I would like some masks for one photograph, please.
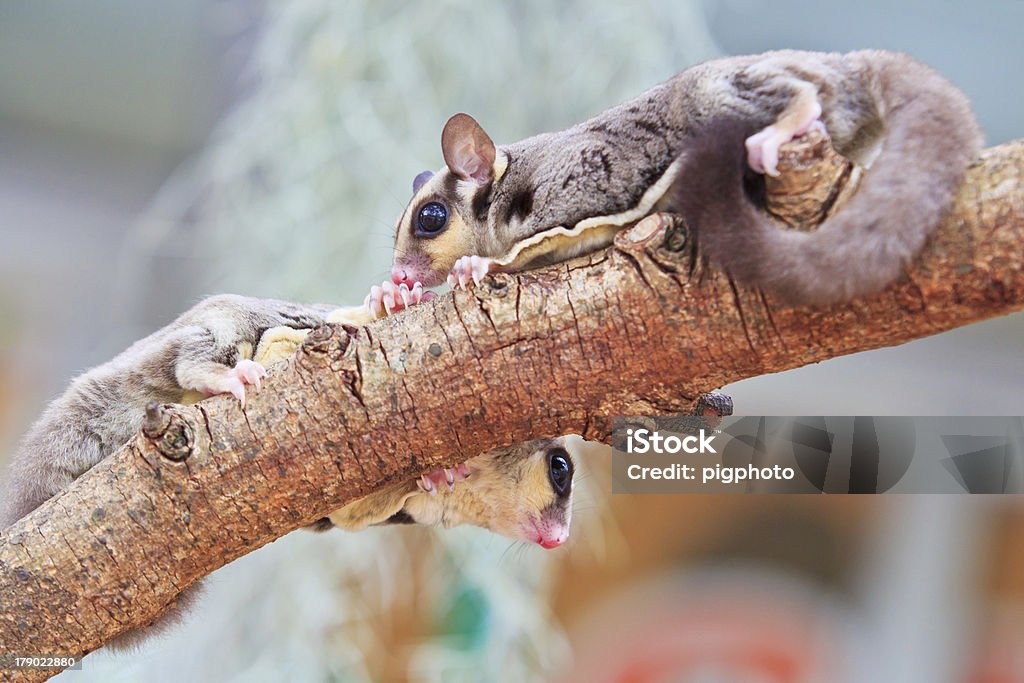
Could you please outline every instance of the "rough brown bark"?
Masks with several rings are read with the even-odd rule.
[[[232,398],[217,397],[189,407],[171,406],[149,415],[144,433],[0,536],[0,653],[86,654],[130,626],[147,623],[183,589],[215,569],[383,485],[436,466],[451,465],[499,445],[568,432],[605,440],[611,415],[683,412],[698,394],[738,380],[867,349],[895,344],[1024,308],[1024,276],[1019,250],[1024,238],[1024,141],[988,150],[970,172],[952,212],[909,276],[877,297],[826,310],[784,308],[691,261],[685,230],[676,219],[649,219],[619,234],[614,249],[540,271],[498,276],[480,286],[361,328],[329,327],[315,331],[292,359],[274,369],[262,391],[251,397],[244,412]],[[799,194],[770,207],[798,228],[819,219],[824,207],[843,201],[835,185],[847,182],[850,174],[810,140],[788,153],[791,175],[769,191],[774,195]],[[2,671],[2,679],[40,680],[54,673]]]

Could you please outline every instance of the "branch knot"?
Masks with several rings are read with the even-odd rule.
[[[154,442],[154,446],[159,453],[168,459],[177,462],[183,461],[191,455],[194,447],[194,435],[188,422],[159,403],[152,402],[147,405],[142,429],[145,436]]]

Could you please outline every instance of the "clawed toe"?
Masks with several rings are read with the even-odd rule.
[[[390,281],[385,281],[380,285],[371,287],[370,292],[364,300],[364,304],[374,318],[379,318],[387,316],[409,307],[433,299],[433,293],[425,291],[421,282],[415,282],[411,288],[405,282],[397,285]]]
[[[263,365],[255,361],[247,359],[243,359],[237,363],[234,369],[235,374],[244,384],[255,385],[258,391],[261,387],[261,382],[267,376],[267,371]]]
[[[422,475],[417,481],[417,485],[420,490],[435,496],[443,482],[449,491],[454,491],[456,481],[463,481],[469,478],[470,474],[469,468],[464,462],[454,468],[450,468],[435,470]]]
[[[486,275],[493,270],[496,264],[494,260],[486,257],[472,255],[460,257],[456,262],[448,275],[447,282],[451,287],[466,288],[471,280],[477,286]]]

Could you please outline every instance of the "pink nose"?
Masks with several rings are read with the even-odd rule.
[[[539,545],[545,549],[552,549],[558,547],[563,543],[565,539],[559,538],[543,538],[538,541]]]
[[[391,274],[393,283],[396,285],[405,284],[411,288],[414,284],[405,268],[396,264],[392,269]]]

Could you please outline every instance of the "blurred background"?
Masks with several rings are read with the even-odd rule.
[[[354,304],[389,271],[391,231],[418,171],[440,167],[439,131],[451,112],[472,111],[498,143],[569,125],[708,57],[785,47],[831,51],[873,47],[906,51],[938,68],[971,96],[991,145],[1024,136],[1019,68],[1024,61],[1024,2],[801,3],[794,0],[523,1],[499,5],[457,0],[410,4],[395,1],[115,0],[8,0],[0,5],[0,463],[41,408],[77,374],[166,323],[205,293],[227,292]],[[183,629],[130,657],[97,652],[66,680],[125,681],[611,680],[618,681],[1024,681],[1024,507],[1010,498],[954,496],[610,496],[605,448],[589,445],[583,455],[571,543],[556,552],[518,545],[478,530],[385,529],[353,534],[294,533],[214,574],[205,601]],[[1012,316],[890,349],[864,353],[726,387],[741,414],[1024,414],[1024,317]]]

